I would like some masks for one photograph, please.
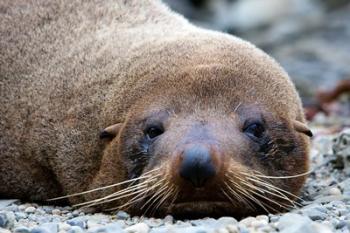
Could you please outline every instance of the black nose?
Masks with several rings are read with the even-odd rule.
[[[201,145],[194,145],[185,149],[183,153],[183,159],[180,166],[180,176],[189,181],[196,187],[202,187],[209,178],[215,176],[216,172],[215,167],[213,163],[211,158],[211,154],[209,149]]]

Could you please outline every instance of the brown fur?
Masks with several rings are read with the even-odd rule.
[[[151,115],[159,117],[166,112],[166,139],[157,149],[157,162],[146,161],[140,173],[161,165],[164,175],[169,175],[170,156],[176,150],[175,146],[189,131],[189,126],[202,122],[223,146],[217,152],[225,155],[225,168],[239,165],[254,168],[268,175],[290,175],[305,172],[308,167],[308,140],[306,136],[294,130],[293,121],[304,122],[300,100],[288,76],[274,60],[252,45],[236,37],[195,27],[157,1],[117,1],[19,0],[5,0],[0,3],[1,20],[0,27],[1,46],[0,51],[0,152],[0,196],[40,201],[59,196],[119,182],[131,177],[132,166],[129,157],[142,134],[145,117]],[[240,135],[241,117],[263,113],[267,120],[272,139],[277,140],[275,153],[269,157],[274,161],[264,168],[258,158],[249,157],[250,143]],[[276,184],[297,194],[304,181],[303,177]],[[118,135],[110,141],[99,139],[100,130],[120,122],[114,133]],[[77,203],[103,194],[71,198],[69,203]]]

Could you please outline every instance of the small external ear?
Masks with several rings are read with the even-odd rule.
[[[312,137],[313,135],[313,134],[310,129],[306,126],[307,125],[299,121],[294,120],[293,123],[294,129],[298,132],[306,134],[307,136]]]
[[[100,139],[113,139],[119,132],[122,126],[122,123],[117,123],[119,124],[116,124],[109,126],[108,127],[101,131],[100,135]]]

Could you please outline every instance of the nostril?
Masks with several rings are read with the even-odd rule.
[[[211,154],[209,149],[201,145],[194,145],[185,149],[183,153],[183,159],[180,166],[180,176],[185,179],[192,183],[196,187],[200,187],[204,186],[205,182],[209,179],[215,176],[216,170],[211,158]]]

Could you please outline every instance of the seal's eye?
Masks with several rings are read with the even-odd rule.
[[[254,122],[256,123],[252,123],[246,126],[243,131],[244,131],[244,133],[248,134],[257,138],[258,138],[262,137],[265,130],[264,126],[260,123],[258,122]]]
[[[145,130],[145,132],[146,136],[150,138],[151,139],[155,138],[163,133],[164,131],[161,127],[155,126],[151,126],[149,127]]]

